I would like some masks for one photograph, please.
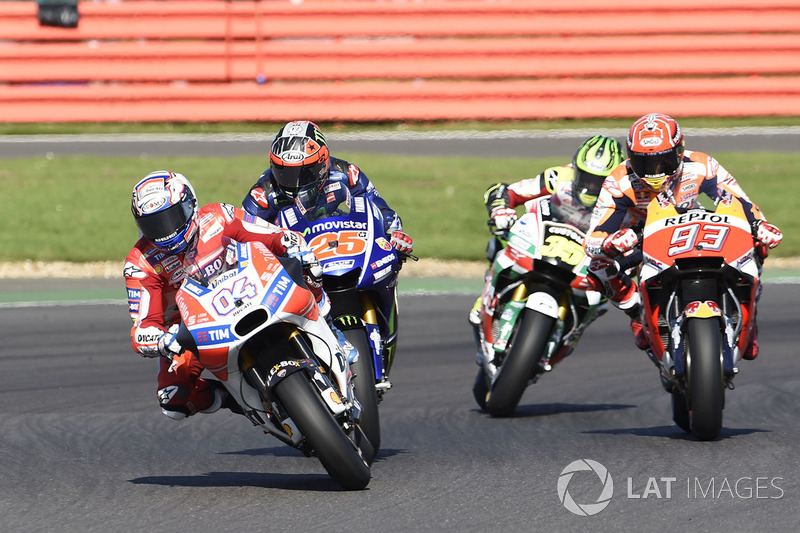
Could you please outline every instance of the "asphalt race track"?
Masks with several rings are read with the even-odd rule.
[[[4,462],[0,479],[0,531],[38,531],[402,531],[795,531],[800,493],[800,409],[796,333],[800,284],[767,284],[761,301],[759,317],[762,352],[757,361],[741,363],[735,391],[727,391],[722,437],[713,442],[697,442],[670,423],[668,395],[661,389],[655,367],[633,344],[624,316],[612,310],[588,330],[577,351],[526,392],[515,417],[495,420],[477,409],[470,390],[476,371],[472,334],[465,317],[474,295],[401,295],[401,342],[392,377],[394,387],[381,405],[384,446],[372,469],[373,479],[365,491],[342,493],[317,462],[253,428],[244,418],[225,411],[175,422],[161,415],[155,396],[156,361],[136,357],[129,347],[127,309],[123,303],[0,308],[0,448]],[[614,489],[606,508],[591,516],[574,515],[559,500],[558,481],[567,465],[582,459],[594,460],[608,470]],[[593,471],[579,471],[569,480],[564,494],[580,505],[597,503],[603,484]]]

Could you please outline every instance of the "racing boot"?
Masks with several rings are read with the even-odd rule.
[[[649,347],[649,343],[645,334],[640,314],[641,312],[641,305],[637,304],[635,307],[627,311],[626,314],[631,318],[630,325],[631,330],[634,336],[636,347],[641,350],[645,350]]]
[[[157,397],[163,413],[170,418],[178,420],[191,416],[198,412],[206,412],[210,409],[214,411],[218,409],[219,405],[214,408],[215,398],[212,388],[208,381],[199,377],[204,369],[192,352],[188,350],[173,356],[171,361],[165,358],[160,359]]]
[[[228,392],[222,384],[215,381],[210,381],[213,398],[211,406],[198,412],[208,414],[215,412],[221,408],[227,409],[236,414],[244,415],[244,412],[241,407],[236,401]]]
[[[480,316],[480,310],[482,298],[480,295],[476,300],[472,308],[469,313],[468,318],[470,324],[475,328],[479,327],[481,321]]]
[[[757,357],[759,352],[758,341],[758,329],[754,319],[754,321],[748,346],[745,351],[742,357],[746,360],[753,360]]]
[[[613,304],[625,312],[626,315],[631,319],[630,326],[635,342],[637,348],[641,350],[646,350],[649,346],[643,327],[641,316],[642,308],[641,301],[641,297],[636,287],[628,276],[623,273],[619,273],[618,275],[607,280],[608,285],[612,293],[609,298]]]

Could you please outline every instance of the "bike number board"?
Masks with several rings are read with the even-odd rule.
[[[539,249],[539,253],[544,257],[549,257],[558,259],[568,265],[575,267],[582,261],[585,255],[583,244],[583,234],[570,227],[558,224],[545,224],[545,235],[542,246]]]
[[[309,246],[320,261],[325,261],[338,258],[353,256],[357,256],[363,254],[367,248],[367,244],[368,236],[366,231],[345,230],[337,232],[324,233],[316,236],[309,241]]]

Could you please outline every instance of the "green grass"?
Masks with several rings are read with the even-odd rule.
[[[138,180],[152,170],[167,169],[184,173],[192,182],[202,204],[222,201],[238,205],[264,168],[265,162],[261,157],[213,158],[184,157],[137,158],[57,157],[50,159],[7,159],[0,166],[0,209],[4,228],[0,235],[0,260],[62,260],[71,261],[122,260],[138,237],[130,211],[130,190]],[[415,241],[415,253],[422,257],[477,260],[482,258],[488,234],[482,196],[486,186],[495,181],[510,181],[533,176],[547,166],[564,163],[561,158],[531,159],[444,157],[417,157],[340,153],[336,155],[358,164],[376,185],[384,198],[402,216],[406,229]],[[768,218],[783,230],[784,242],[772,255],[787,257],[800,255],[800,233],[797,220],[791,212],[800,196],[800,181],[794,176],[800,165],[800,154],[774,153],[720,153],[714,155],[738,180],[748,194],[762,209]]]

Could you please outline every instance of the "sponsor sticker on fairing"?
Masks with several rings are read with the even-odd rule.
[[[338,270],[346,270],[352,268],[356,262],[353,260],[339,260],[326,262],[322,265],[323,272],[328,272]]]
[[[373,270],[375,270],[386,264],[390,263],[395,258],[391,255],[388,255],[374,262],[370,265]]]
[[[374,277],[376,281],[378,281],[387,276],[391,273],[392,269],[392,267],[390,266],[374,273]]]
[[[206,345],[225,344],[232,341],[234,338],[229,326],[217,326],[193,331],[192,333],[198,345]]]

